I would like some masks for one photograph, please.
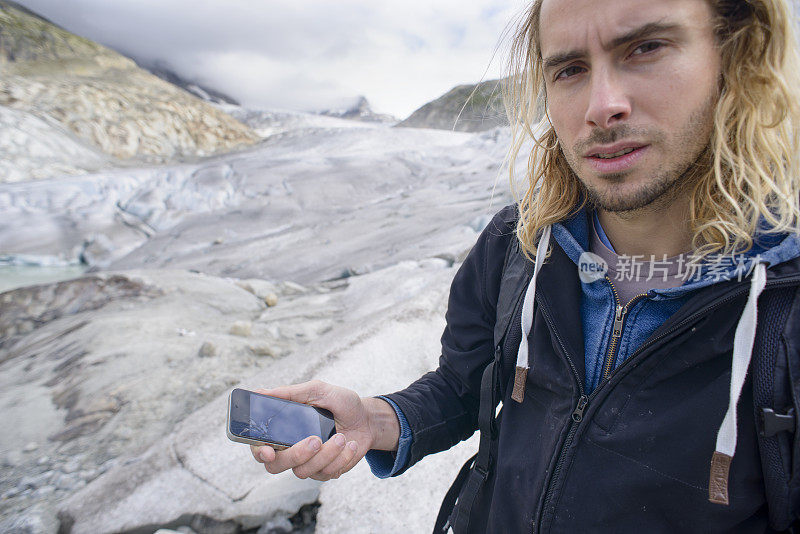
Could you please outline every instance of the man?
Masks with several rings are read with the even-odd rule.
[[[254,447],[254,454],[272,474],[291,468],[297,476],[327,480],[347,471],[367,453],[373,471],[380,476],[397,475],[424,456],[450,447],[476,430],[482,373],[498,349],[502,368],[500,384],[503,405],[488,478],[477,494],[467,530],[477,532],[760,532],[787,527],[768,506],[753,413],[753,386],[744,380],[753,346],[759,293],[800,286],[798,138],[797,57],[789,6],[783,0],[535,0],[519,28],[512,49],[517,61],[510,83],[514,160],[539,103],[546,104],[545,130],[532,154],[527,191],[516,207],[505,209],[488,225],[452,284],[440,366],[401,392],[379,398],[359,398],[357,393],[319,382],[276,388],[267,393],[327,408],[335,414],[340,435],[323,444],[312,437],[283,452]],[[527,290],[516,299],[511,326],[496,347],[493,337],[506,252],[515,241],[527,258],[536,260]],[[800,352],[800,309],[795,298],[779,357],[791,367]]]

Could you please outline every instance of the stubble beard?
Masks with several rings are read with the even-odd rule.
[[[602,175],[602,179],[608,186],[599,188],[581,178],[575,173],[576,163],[573,159],[575,155],[585,153],[586,147],[592,144],[610,144],[620,139],[644,133],[646,138],[653,144],[666,141],[666,136],[660,132],[643,132],[624,126],[618,129],[596,132],[585,141],[577,143],[569,155],[563,152],[573,174],[582,184],[587,196],[588,203],[594,208],[624,216],[629,211],[631,215],[646,210],[658,211],[672,205],[702,173],[702,168],[708,164],[706,156],[709,152],[709,140],[713,123],[714,112],[717,99],[715,94],[708,98],[700,108],[691,114],[685,125],[676,135],[673,142],[664,147],[665,153],[681,154],[670,168],[662,167],[656,169],[653,177],[622,195],[614,184],[624,184],[627,172]]]

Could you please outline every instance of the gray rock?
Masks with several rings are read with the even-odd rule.
[[[99,473],[99,469],[86,469],[88,470],[83,470],[79,472],[80,478],[88,482],[92,480],[97,477]]]
[[[236,321],[229,330],[230,334],[243,337],[249,337],[252,332],[252,323],[249,321]]]
[[[52,494],[56,491],[57,487],[50,485],[46,485],[48,486],[43,486],[35,490],[34,495],[36,498],[43,498],[48,496]],[[57,489],[66,489],[60,487]]]
[[[229,520],[227,521],[222,521],[202,515],[198,515],[192,519],[190,528],[199,534],[236,534],[239,530],[239,526],[236,521]]]
[[[275,350],[270,346],[266,344],[256,344],[258,345],[249,346],[249,350],[256,356],[264,356],[274,358],[278,356]]]
[[[217,356],[218,352],[217,346],[211,341],[205,341],[200,348],[198,352],[198,356],[205,358]]]
[[[277,292],[279,291],[278,286],[274,283],[266,280],[256,279],[247,279],[243,280],[237,280],[235,284],[266,302],[269,307],[269,302],[273,301],[277,302]]]
[[[22,492],[23,488],[22,489],[18,486],[10,488],[9,489],[2,493],[2,500],[9,499],[18,495]]]
[[[294,295],[306,293],[309,289],[298,283],[290,281],[286,281],[282,283],[283,287],[283,291],[290,295]]]
[[[28,510],[22,513],[14,515],[10,517],[0,518],[0,532],[7,534],[51,534],[56,532],[56,525],[41,514],[33,510]]]
[[[7,453],[4,457],[4,462],[7,467],[15,467],[21,464],[23,460],[23,455],[21,451],[16,450],[12,450]]]
[[[64,473],[70,474],[75,472],[79,470],[81,466],[79,462],[75,459],[71,459],[61,465],[59,469]]]
[[[87,311],[96,310],[103,307],[113,300],[140,297],[144,299],[158,296],[158,291],[124,275],[103,275],[88,276],[74,280],[45,285],[30,286],[3,293],[3,313],[0,317],[0,338],[13,336],[29,332],[53,320]],[[24,446],[24,452],[32,452],[38,448],[38,443],[30,442]],[[77,322],[60,335],[82,328],[86,324]],[[0,362],[5,356],[0,354]]]
[[[36,489],[50,482],[54,477],[54,472],[51,471],[47,471],[36,475],[22,477],[16,486],[21,490],[30,489]]]
[[[90,267],[101,269],[108,267],[113,259],[114,246],[110,239],[103,234],[98,234],[88,238],[84,243],[79,258],[82,263]]]
[[[55,483],[56,487],[60,490],[70,491],[76,489],[81,486],[82,482],[84,484],[86,483],[81,479],[76,476],[63,474],[55,477]]]
[[[256,534],[290,534],[293,530],[293,526],[287,517],[280,517],[268,521],[261,526]]]
[[[266,330],[270,337],[274,339],[278,339],[282,337],[282,332],[279,326],[273,322],[266,325]]]
[[[108,460],[100,465],[97,469],[98,473],[102,474],[118,464],[118,460],[114,458],[113,458],[109,460]]]
[[[35,442],[29,442],[23,447],[23,451],[26,452],[32,452],[38,449],[39,445]]]

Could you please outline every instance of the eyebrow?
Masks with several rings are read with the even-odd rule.
[[[613,49],[630,42],[648,37],[654,34],[670,32],[680,29],[680,24],[670,23],[652,22],[630,31],[613,39],[607,44],[603,45],[603,49],[607,51]],[[550,56],[543,61],[543,68],[547,70],[586,56],[587,54],[586,50],[574,50],[572,51],[558,53]]]

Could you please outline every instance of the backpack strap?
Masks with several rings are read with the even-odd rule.
[[[434,529],[434,534],[440,534],[445,532],[451,527],[450,518],[453,511],[457,499],[472,468],[477,457],[477,453],[467,460],[461,468],[455,480],[451,485],[446,494],[441,505],[436,521]]]
[[[491,444],[497,437],[497,427],[494,413],[496,404],[494,400],[498,389],[495,385],[498,366],[497,359],[486,367],[482,375],[479,414],[478,418],[480,435],[479,448],[472,466],[461,490],[448,523],[453,526],[454,532],[466,532],[472,518],[473,506],[477,500],[478,494],[488,479],[492,466]]]
[[[785,530],[797,520],[800,495],[796,486],[791,484],[795,464],[794,445],[795,424],[798,413],[797,401],[800,397],[800,385],[796,371],[797,362],[792,362],[786,353],[782,336],[799,290],[793,286],[765,291],[761,297],[759,318],[752,361],[753,397],[756,424],[758,431],[758,442],[767,501],[770,525],[777,530]]]
[[[500,400],[500,376],[502,372],[502,343],[510,326],[516,308],[532,275],[531,264],[520,250],[518,240],[512,237],[506,252],[496,310],[496,319],[493,338],[495,350],[494,358],[484,370],[481,381],[478,423],[480,438],[478,453],[468,460],[462,467],[456,479],[448,491],[440,508],[434,528],[434,534],[443,534],[451,527],[457,532],[466,532],[473,515],[473,508],[481,489],[489,478],[493,463],[492,452],[492,442],[497,439],[498,426],[495,412]]]
[[[496,319],[494,331],[494,347],[500,346],[508,331],[515,312],[533,273],[533,265],[522,252],[518,240],[513,238],[507,249],[496,309]]]

